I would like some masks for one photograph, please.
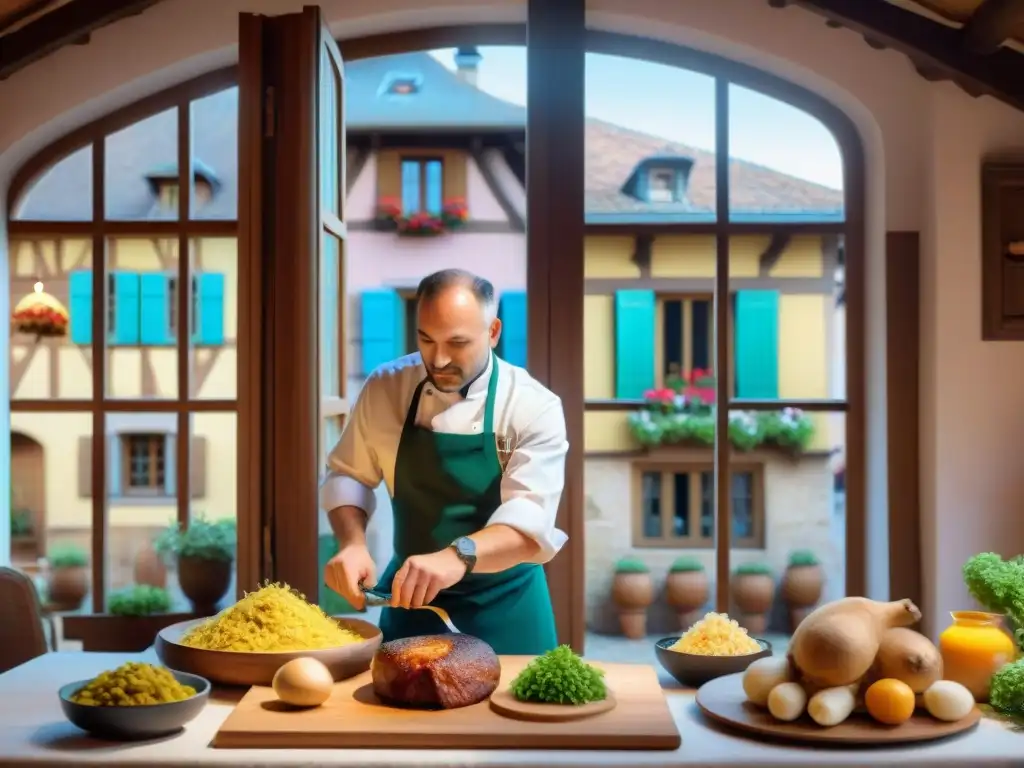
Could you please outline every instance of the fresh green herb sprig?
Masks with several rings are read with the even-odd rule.
[[[1003,666],[991,677],[989,701],[993,708],[1005,714],[1024,715],[1024,659]]]
[[[607,689],[604,680],[604,672],[586,663],[567,645],[562,645],[531,661],[512,682],[511,691],[518,701],[568,705],[582,705],[604,700],[607,696]]]

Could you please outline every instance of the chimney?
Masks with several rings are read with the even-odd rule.
[[[478,65],[482,58],[477,47],[472,47],[461,47],[457,49],[455,56],[455,61],[458,77],[464,82],[471,85],[477,86]]]

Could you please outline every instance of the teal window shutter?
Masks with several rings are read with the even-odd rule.
[[[363,291],[361,300],[362,316],[361,322],[362,340],[362,367],[364,375],[369,375],[378,366],[402,356],[405,346],[404,313],[404,301],[394,289],[374,289]]]
[[[139,335],[141,345],[173,346],[175,338],[175,329],[171,328],[170,285],[171,277],[163,273],[147,272],[139,275],[140,301],[140,326]]]
[[[646,391],[655,386],[655,346],[656,300],[654,290],[619,290],[615,294],[615,387],[616,399],[641,399]]]
[[[195,320],[195,333],[193,339],[194,343],[205,345],[224,345],[224,304],[225,278],[223,273],[205,272],[197,275],[193,283],[198,295],[193,305],[198,311],[198,316]]]
[[[509,363],[525,368],[527,364],[527,299],[525,291],[507,291],[502,294],[499,304],[499,314],[502,324],[502,328],[498,351],[499,356]]]
[[[76,270],[69,273],[69,311],[70,333],[71,343],[79,345],[90,345],[92,341],[92,286],[93,276],[91,270]]]
[[[114,327],[109,329],[109,339],[111,344],[118,345],[137,345],[140,341],[140,307],[139,274],[127,272],[115,272],[110,274],[110,283],[112,287],[114,302]]]
[[[778,399],[779,315],[779,292],[771,290],[737,291],[735,302],[735,360],[737,397],[749,399]]]

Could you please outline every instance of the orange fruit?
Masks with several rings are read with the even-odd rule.
[[[866,690],[864,702],[868,712],[876,721],[889,725],[899,725],[910,719],[914,712],[916,704],[916,697],[913,691],[906,683],[894,678],[886,678],[875,682]]]

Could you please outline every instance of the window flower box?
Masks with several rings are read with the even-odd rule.
[[[394,232],[400,236],[419,237],[437,236],[456,230],[465,224],[468,219],[468,209],[463,198],[452,198],[445,201],[441,213],[437,215],[424,212],[419,212],[407,215],[403,214],[400,202],[394,198],[382,198],[378,203],[374,220],[375,226],[379,231]]]
[[[629,429],[634,438],[644,446],[677,445],[712,446],[715,439],[715,396],[714,375],[709,371],[695,370],[688,378],[676,377],[666,387],[646,392],[642,409],[628,416]],[[736,410],[729,413],[729,439],[735,449],[747,451],[763,446],[775,447],[795,453],[804,452],[813,440],[815,429],[814,421],[799,409],[785,408],[778,411],[761,412]]]

